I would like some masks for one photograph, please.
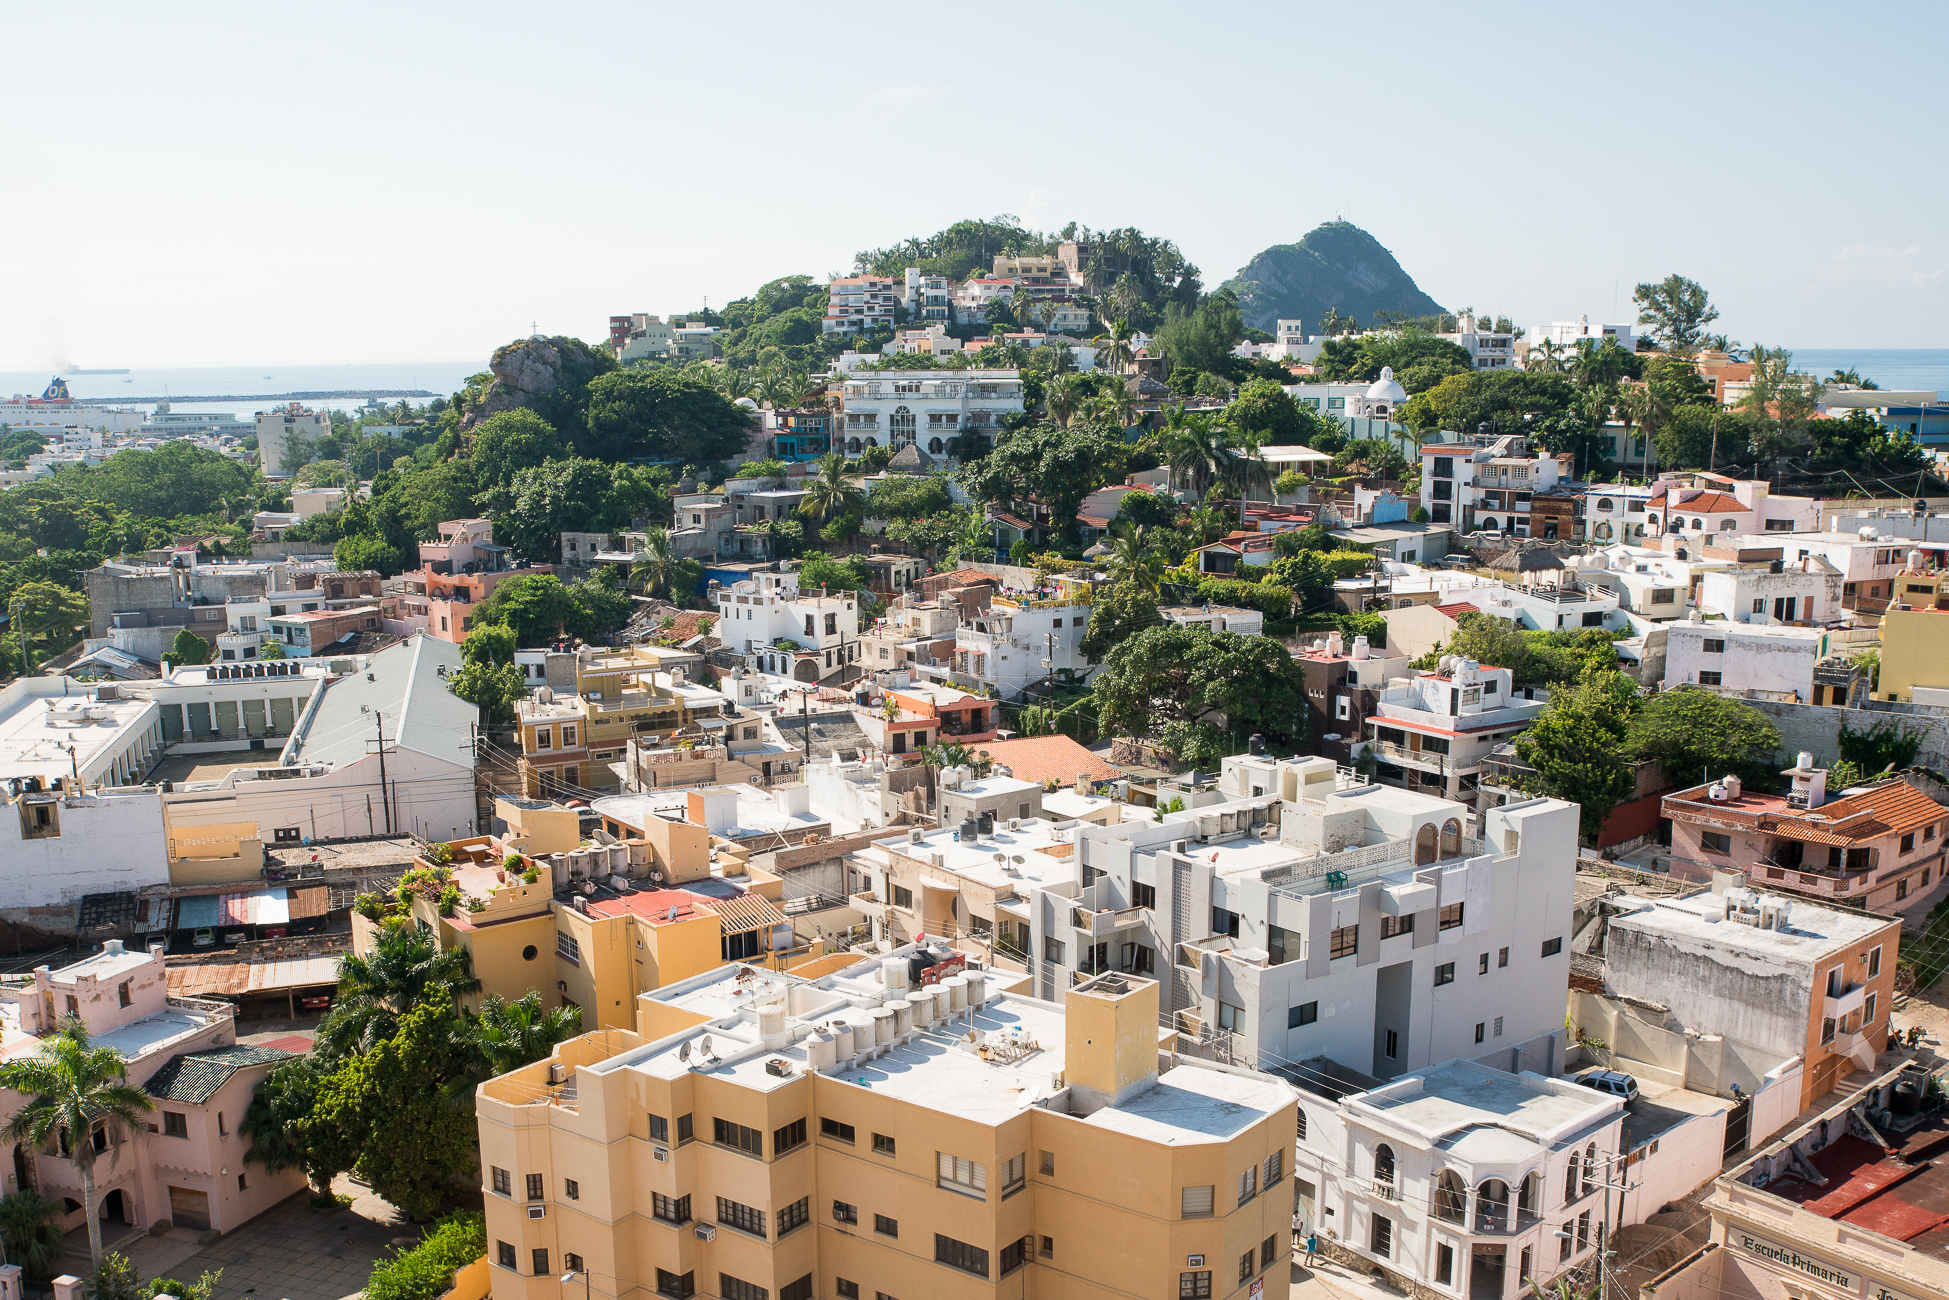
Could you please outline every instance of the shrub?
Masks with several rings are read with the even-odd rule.
[[[486,1246],[484,1216],[479,1213],[457,1213],[437,1222],[421,1242],[379,1262],[369,1279],[364,1292],[366,1300],[434,1300],[451,1287],[457,1270],[485,1256]]]

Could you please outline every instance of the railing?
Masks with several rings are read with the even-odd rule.
[[[1444,774],[1450,770],[1450,755],[1425,749],[1416,749],[1393,742],[1373,741],[1368,744],[1378,756],[1416,764],[1430,765]]]
[[[1390,840],[1382,844],[1364,846],[1329,854],[1322,854],[1287,867],[1274,868],[1262,873],[1261,879],[1282,893],[1300,897],[1312,891],[1302,888],[1303,883],[1331,875],[1341,877],[1343,884],[1357,877],[1364,878],[1407,864],[1426,866],[1491,854],[1486,840],[1464,836],[1454,840],[1452,847],[1434,846],[1433,856],[1425,862],[1417,862],[1416,843],[1407,839]]]
[[[1389,1201],[1398,1200],[1400,1195],[1397,1185],[1390,1181],[1384,1181],[1376,1179],[1372,1182],[1370,1192],[1374,1197]]]

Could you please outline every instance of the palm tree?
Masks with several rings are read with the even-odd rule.
[[[1168,413],[1164,441],[1172,470],[1188,479],[1191,486],[1201,496],[1219,479],[1222,467],[1231,449],[1228,437],[1229,430],[1212,414],[1205,412],[1187,414],[1181,405]]]
[[[1189,511],[1181,522],[1189,526],[1198,537],[1201,545],[1213,541],[1227,530],[1227,524],[1221,512],[1209,506],[1201,505]]]
[[[1084,406],[1086,398],[1086,385],[1077,375],[1060,375],[1048,386],[1045,396],[1045,406],[1052,421],[1058,428],[1067,429],[1075,416]]]
[[[1247,497],[1252,487],[1262,483],[1266,485],[1270,494],[1271,473],[1268,465],[1258,447],[1249,445],[1238,448],[1229,448],[1219,467],[1219,482],[1226,492],[1236,495],[1242,503]]]
[[[1878,390],[1879,386],[1874,380],[1864,378],[1855,367],[1845,369],[1835,369],[1832,373],[1830,380],[1832,384],[1846,385],[1865,390]]]
[[[29,1275],[43,1279],[53,1276],[55,1264],[62,1254],[64,1234],[53,1220],[62,1213],[62,1206],[29,1190],[23,1190],[0,1198],[0,1245],[4,1245],[6,1259],[22,1266]]]
[[[757,390],[756,380],[750,371],[735,368],[727,363],[719,368],[716,385],[719,392],[729,401],[753,397]]]
[[[1096,358],[1097,367],[1118,374],[1134,362],[1134,351],[1131,341],[1135,333],[1127,320],[1119,318],[1108,323],[1107,332],[1091,341],[1098,350]]]
[[[473,1059],[477,1071],[492,1079],[548,1057],[555,1045],[582,1032],[580,1008],[566,1005],[547,1012],[542,1008],[539,993],[531,991],[513,1002],[505,1001],[498,993],[485,998],[478,1013],[468,1013],[453,1033],[454,1041]]]
[[[927,746],[922,751],[924,765],[938,770],[949,767],[965,766],[971,768],[977,777],[984,776],[992,765],[993,760],[984,754],[973,754],[960,741],[950,741]]]
[[[629,582],[648,595],[667,588],[675,574],[678,561],[671,547],[668,531],[652,526],[644,532],[644,540],[637,550],[629,572]]]
[[[1131,582],[1139,591],[1153,595],[1158,592],[1165,561],[1156,546],[1152,530],[1142,525],[1132,528],[1127,525],[1114,531],[1108,542],[1109,554],[1105,557],[1105,566],[1118,580]]]
[[[0,1132],[3,1140],[45,1148],[58,1140],[80,1175],[93,1264],[99,1269],[102,1259],[101,1227],[96,1210],[94,1167],[101,1150],[111,1151],[111,1167],[118,1152],[117,1128],[135,1129],[141,1115],[155,1107],[149,1093],[127,1082],[125,1057],[115,1048],[90,1046],[87,1029],[78,1017],[70,1017],[60,1030],[43,1039],[35,1055],[0,1066],[0,1086],[31,1098]],[[98,1149],[95,1139],[99,1128],[102,1145]]]
[[[479,991],[480,981],[471,973],[471,957],[466,949],[440,950],[432,937],[416,928],[401,927],[381,935],[375,948],[368,955],[348,954],[341,958],[337,1004],[319,1028],[318,1040],[333,1058],[354,1050],[368,1051],[397,1034],[399,1017],[427,1002],[457,1005],[461,998]]]
[[[1028,286],[1018,284],[1011,295],[1010,307],[1019,325],[1024,329],[1030,328],[1038,314],[1038,305],[1033,294]]]
[[[847,457],[834,451],[821,459],[818,473],[805,481],[806,495],[800,503],[799,512],[821,524],[852,510],[863,508],[867,499],[867,493],[860,480],[851,476]]]
[[[1584,387],[1605,387],[1615,385],[1623,376],[1628,357],[1614,337],[1607,337],[1600,343],[1586,340],[1579,345],[1573,364],[1577,382]]]
[[[1550,339],[1546,339],[1530,348],[1525,363],[1525,368],[1532,371],[1554,373],[1561,372],[1563,365],[1562,360],[1565,350],[1563,346]]]

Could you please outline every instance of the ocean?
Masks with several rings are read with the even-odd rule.
[[[1940,395],[1949,391],[1949,349],[1810,349],[1791,349],[1794,368],[1825,378],[1838,369],[1852,369],[1884,389],[1932,391]]]
[[[447,397],[462,388],[467,378],[487,368],[484,360],[315,365],[134,368],[126,375],[74,375],[53,371],[0,371],[0,395],[23,394],[38,396],[55,374],[67,381],[70,393],[78,399],[169,398],[172,409],[180,411],[228,411],[244,417],[273,405],[278,395],[292,392],[387,391],[424,391]],[[307,405],[351,410],[363,404],[364,398],[307,399]],[[131,406],[151,410],[152,402],[129,402]],[[221,396],[247,400],[197,400]],[[417,405],[431,399],[412,398]]]

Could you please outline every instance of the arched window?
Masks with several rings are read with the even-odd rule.
[[[937,437],[929,440],[928,451],[932,454],[938,455],[943,453],[945,449],[945,445],[942,439]]]
[[[1721,521],[1720,528],[1721,532],[1735,532],[1737,526],[1736,521],[1731,519]]]
[[[1499,530],[1499,525],[1497,519],[1492,516],[1484,516],[1480,522],[1479,527],[1484,530],[1493,531]]]
[[[1594,536],[1600,539],[1608,540],[1613,536],[1613,532],[1611,524],[1607,522],[1599,522],[1594,529]]]
[[[857,454],[861,449],[861,442],[859,438],[855,437],[847,441],[846,447],[848,452],[852,454]]]
[[[1488,1179],[1477,1185],[1476,1193],[1476,1217],[1477,1231],[1498,1232],[1505,1228],[1509,1205],[1509,1193],[1507,1184],[1500,1179]]]
[[[1587,1145],[1584,1156],[1581,1185],[1583,1194],[1588,1195],[1595,1189],[1597,1177],[1597,1149],[1594,1142]]]
[[[1659,519],[1656,513],[1647,514],[1646,525],[1650,527],[1655,527],[1659,524]]]
[[[1444,1169],[1438,1177],[1436,1186],[1435,1213],[1440,1220],[1459,1224],[1466,1222],[1468,1194],[1467,1188],[1461,1177],[1453,1169]]]
[[[1703,524],[1701,519],[1694,517],[1691,522],[1691,526],[1694,531],[1699,531],[1703,529]]]
[[[1461,825],[1458,819],[1450,818],[1441,827],[1441,857],[1446,858],[1458,855],[1461,848]]]
[[[1424,865],[1435,860],[1438,834],[1435,826],[1431,823],[1424,824],[1417,830],[1415,848],[1415,865]]]
[[[1524,1177],[1518,1189],[1517,1208],[1519,1216],[1536,1216],[1540,1211],[1543,1192],[1543,1180],[1540,1172],[1533,1171]]]
[[[1610,512],[1614,508],[1611,499],[1607,498],[1599,498],[1596,504],[1597,508],[1600,512]]]
[[[1564,1201],[1566,1205],[1576,1200],[1578,1195],[1579,1173],[1579,1158],[1574,1149],[1570,1155],[1567,1167],[1564,1188]]]
[[[1391,1184],[1395,1181],[1395,1158],[1390,1146],[1384,1142],[1376,1147],[1374,1155],[1374,1177],[1377,1182]]]
[[[876,447],[879,445],[876,437],[869,436],[865,441],[865,445],[868,447]]]
[[[898,446],[915,440],[916,418],[909,408],[903,405],[895,409],[890,418],[890,445]]]

